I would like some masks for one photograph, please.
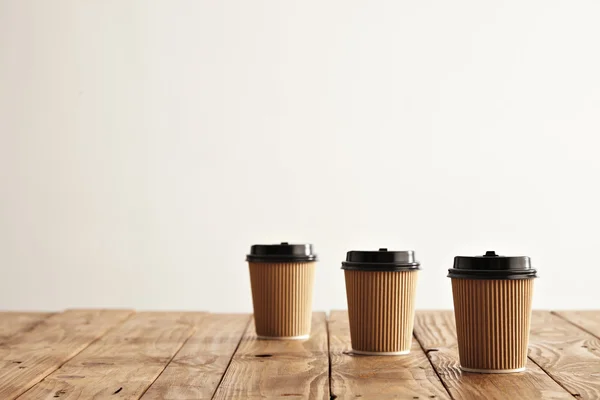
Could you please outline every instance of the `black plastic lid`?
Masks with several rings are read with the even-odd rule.
[[[255,245],[251,246],[250,254],[248,254],[246,260],[250,262],[263,262],[267,263],[272,262],[302,262],[317,261],[317,255],[313,253],[313,249],[311,244],[290,244],[286,242],[279,243],[281,244],[263,245]]]
[[[453,268],[449,269],[448,277],[458,279],[488,279],[499,280],[522,279],[537,278],[537,271],[531,267],[530,257],[525,256],[507,257],[498,255],[493,251],[487,251],[485,255],[481,256],[455,256]]]
[[[342,269],[349,270],[380,271],[402,271],[419,270],[419,263],[415,260],[414,251],[389,251],[385,248],[381,248],[377,251],[351,251],[347,252],[346,261],[342,262]]]

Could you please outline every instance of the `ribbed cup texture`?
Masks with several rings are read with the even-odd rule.
[[[526,364],[531,314],[531,305],[533,289],[533,279],[511,280],[484,280],[452,279],[452,283],[460,363],[462,367],[481,370],[511,370],[524,368]]]
[[[418,275],[418,271],[367,271],[345,270],[346,288],[348,304],[352,348],[359,351],[374,352],[409,352],[411,347],[414,318],[414,300]]]
[[[249,266],[253,301],[256,332],[258,336],[279,337],[286,337],[308,335],[311,328],[312,306],[315,262],[293,263],[256,263],[250,262]]]

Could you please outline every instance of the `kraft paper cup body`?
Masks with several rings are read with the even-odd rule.
[[[460,362],[461,368],[466,371],[477,372],[518,372],[524,370],[526,365],[531,315],[531,305],[534,279],[504,280],[484,280],[452,279],[452,284]]]
[[[309,338],[311,327],[313,288],[314,282],[315,262],[291,263],[258,263],[250,262],[249,264],[256,331],[257,336],[262,338],[281,339],[302,339]]]
[[[379,252],[367,252],[372,253],[388,252],[386,254],[357,255],[349,253],[368,253],[366,252],[349,252],[343,267],[345,276],[351,339],[353,353],[369,355],[399,355],[409,353],[411,348],[415,309],[415,298],[418,275],[418,263],[413,261],[411,266],[392,265],[394,256],[389,253],[408,253],[406,252],[389,252],[382,248]],[[359,264],[364,257],[371,261],[378,262]],[[411,251],[410,258],[415,258]],[[402,263],[396,259],[396,264]]]
[[[290,244],[285,241],[280,244],[268,245],[253,245],[247,259],[249,266],[256,334],[260,339],[286,339],[291,340],[306,339],[310,336],[312,313],[312,305],[315,267],[317,258],[310,244]]]
[[[499,259],[467,261],[465,266],[475,269],[457,268],[456,258],[454,269],[450,270],[454,303],[454,308],[460,363],[462,371],[484,373],[507,373],[524,371],[526,367],[530,326],[533,291],[533,282],[537,272],[530,268],[528,256],[526,261],[504,260]],[[488,252],[486,257],[500,257]],[[483,267],[478,270],[473,267]]]
[[[382,353],[395,354],[407,354],[411,350],[415,311],[414,302],[418,275],[418,271],[398,271],[397,272],[345,270],[345,276],[352,348],[355,353],[370,354]]]

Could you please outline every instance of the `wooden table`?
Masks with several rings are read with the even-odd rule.
[[[135,312],[124,310],[69,310],[61,313],[22,313],[0,312],[0,399],[87,399],[96,398],[119,399],[256,399],[260,398],[353,399],[573,399],[600,399],[600,311],[534,312],[533,316],[527,372],[517,374],[491,375],[463,373],[459,370],[453,315],[451,311],[421,311],[417,313],[412,351],[409,355],[394,357],[355,356],[349,354],[350,344],[347,312],[333,310],[328,319],[323,312],[314,313],[311,339],[304,341],[272,341],[256,340],[251,315],[166,312]]]

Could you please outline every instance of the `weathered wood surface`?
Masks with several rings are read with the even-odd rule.
[[[333,398],[392,399],[600,399],[600,311],[533,312],[527,372],[511,374],[477,374],[460,372],[453,311],[417,311],[412,349],[408,356],[352,356],[347,311],[333,311],[327,321],[325,313],[314,313],[311,338],[304,341],[257,340],[251,316],[201,313],[153,312],[136,313],[122,310],[70,310],[62,313],[24,313],[0,312],[0,399],[91,399],[247,399],[280,398],[325,399]]]
[[[552,312],[556,315],[570,322],[578,327],[583,330],[599,338],[600,338],[600,312],[588,310],[589,311],[568,311]]]
[[[204,318],[194,334],[185,344],[165,370],[144,395],[142,399],[208,399],[212,398],[250,321],[250,314],[211,314]]]
[[[529,357],[557,382],[566,389],[574,396],[581,399],[600,399],[600,339],[557,316],[547,312],[538,311],[533,313],[530,341],[530,347]]]
[[[22,334],[17,334],[4,341],[0,349],[0,399],[12,399],[20,395],[54,371],[85,348],[91,343],[102,336],[111,328],[125,320],[132,313],[128,311],[85,310],[71,310],[63,313],[55,314],[44,320],[32,329]]]
[[[353,355],[351,351],[350,334],[347,311],[332,311],[329,320],[331,371],[331,394],[340,399],[362,398],[369,399],[449,399],[449,396],[417,341],[413,340],[410,354],[398,356],[371,356]]]
[[[6,340],[17,333],[21,334],[25,332],[33,329],[46,318],[48,318],[52,313],[14,312],[0,312],[0,345]]]
[[[250,324],[215,395],[216,399],[294,398],[317,399],[329,399],[329,369],[326,315],[320,312],[313,314],[312,325],[312,331],[310,339],[304,341],[282,340],[258,340],[254,330],[254,323]]]
[[[122,399],[138,399],[163,371],[175,355],[194,331],[195,321],[202,317],[202,314],[154,312],[137,313],[120,326],[112,330],[84,350],[23,395],[21,399],[35,399],[52,398],[75,399],[107,398],[116,395]]]
[[[572,399],[571,395],[567,392],[534,363],[529,361],[525,372],[513,374],[487,374],[465,373],[460,370],[454,316],[453,311],[417,311],[415,323],[414,334],[432,362],[437,372],[454,399],[508,399],[516,396],[520,399]]]

